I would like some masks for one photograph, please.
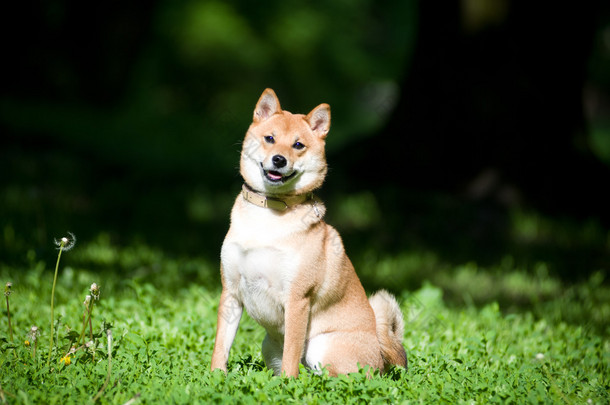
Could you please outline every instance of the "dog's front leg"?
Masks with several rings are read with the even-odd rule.
[[[284,346],[282,362],[282,374],[292,377],[298,377],[300,361],[303,353],[307,332],[309,319],[310,305],[310,300],[307,296],[290,299],[286,305],[285,310],[285,329]]]
[[[226,372],[229,353],[238,328],[239,323],[243,310],[243,305],[234,295],[223,289],[220,299],[217,320],[217,330],[211,364],[211,370],[220,369]]]

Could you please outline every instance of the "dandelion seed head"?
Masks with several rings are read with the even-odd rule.
[[[40,332],[37,326],[32,326],[28,334],[28,337],[30,341],[36,342],[37,339],[40,333]]]
[[[57,246],[59,250],[66,251],[71,250],[74,246],[76,242],[76,238],[74,234],[71,232],[67,232],[69,236],[65,238],[65,236],[60,239],[55,239],[54,242],[56,246]]]
[[[12,292],[11,290],[12,288],[12,282],[7,282],[5,286],[5,291],[4,293],[7,298]]]
[[[95,300],[99,300],[100,292],[100,288],[97,283],[93,283],[90,288],[90,289],[91,294]]]

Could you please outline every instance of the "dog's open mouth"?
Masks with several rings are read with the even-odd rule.
[[[278,184],[283,183],[289,180],[295,176],[297,172],[295,171],[287,175],[284,175],[278,171],[272,170],[265,170],[263,167],[263,172],[264,176],[269,182]]]

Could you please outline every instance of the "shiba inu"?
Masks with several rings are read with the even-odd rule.
[[[391,364],[406,367],[407,361],[402,342],[404,323],[401,311],[393,296],[382,290],[367,299],[365,292],[345,251],[338,232],[323,221],[325,206],[312,192],[323,184],[326,173],[325,142],[330,126],[330,106],[322,103],[306,115],[283,111],[274,90],[265,89],[256,105],[252,121],[243,143],[240,164],[240,173],[245,183],[233,206],[230,227],[221,249],[221,265],[222,291],[219,305],[217,330],[210,368],[226,370],[229,353],[244,308],[268,332],[261,345],[265,364],[277,375],[298,376],[300,362],[317,372],[325,366],[331,375],[347,374],[367,365],[382,372]]]

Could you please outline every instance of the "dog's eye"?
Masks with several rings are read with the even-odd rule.
[[[294,149],[300,150],[306,147],[305,146],[305,145],[299,142],[295,142],[292,146]]]
[[[266,142],[270,144],[274,144],[275,142],[275,140],[273,136],[269,135],[270,136],[265,136],[264,138]]]

